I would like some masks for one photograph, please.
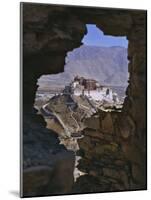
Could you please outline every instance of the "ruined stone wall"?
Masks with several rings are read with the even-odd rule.
[[[146,152],[144,151],[145,143],[139,140],[133,135],[135,130],[134,123],[127,113],[126,114],[114,111],[110,112],[100,111],[99,113],[100,117],[97,121],[97,127],[96,124],[96,119],[91,118],[91,125],[89,122],[87,128],[83,132],[84,137],[78,141],[79,146],[80,150],[78,155],[83,158],[79,161],[78,169],[87,174],[78,179],[74,186],[74,192],[82,192],[86,193],[90,191],[92,192],[117,191],[142,189],[146,189]],[[90,183],[85,185],[86,182]],[[82,187],[83,184],[86,187]]]
[[[45,128],[46,124],[42,118],[38,116],[33,108],[35,94],[37,87],[37,80],[41,75],[58,73],[64,70],[65,57],[67,52],[81,45],[81,40],[86,32],[86,23],[93,23],[103,30],[105,34],[119,36],[127,36],[129,43],[128,53],[130,78],[127,93],[127,97],[124,103],[123,111],[120,115],[111,113],[106,120],[102,121],[105,114],[100,113],[100,124],[105,124],[97,130],[97,138],[89,129],[84,131],[85,137],[79,142],[83,155],[81,162],[89,162],[85,165],[80,164],[83,170],[87,171],[86,167],[89,166],[88,175],[81,177],[84,180],[79,179],[74,189],[77,192],[81,192],[80,187],[83,182],[87,182],[88,187],[83,190],[98,191],[132,189],[146,189],[145,173],[146,143],[146,115],[145,110],[146,98],[145,94],[146,80],[146,65],[145,61],[146,51],[146,32],[145,28],[146,22],[146,12],[144,11],[104,9],[91,8],[66,7],[29,4],[25,4],[21,8],[23,11],[23,103],[24,109],[23,124],[24,139],[23,143],[24,147],[24,166],[26,170],[24,170],[24,190],[26,196],[33,195],[45,195],[55,193],[69,193],[73,184],[73,177],[74,155],[70,152],[60,146],[57,138],[53,136],[52,131]],[[52,160],[51,166],[49,162],[54,148],[58,151],[58,162],[63,152],[64,156],[68,161],[68,165],[64,165],[66,159],[62,160],[62,165],[56,165],[57,161]],[[32,185],[28,186],[28,176],[35,180]],[[38,171],[42,175],[40,180],[36,180]],[[104,182],[100,182],[100,179],[96,179],[96,174],[103,178]],[[95,141],[92,152],[88,142],[92,143]],[[107,151],[107,159],[102,156],[103,151]],[[44,161],[37,156],[40,154],[44,155],[45,159]],[[38,159],[32,163],[33,158],[31,153],[35,153],[34,157]],[[47,173],[51,174],[45,183],[45,177]],[[115,173],[120,179],[114,182]],[[64,184],[67,175],[70,180]],[[49,141],[46,149],[45,147],[46,141]],[[53,146],[50,141],[52,141],[57,145]],[[97,163],[95,166],[95,157],[97,157]],[[107,167],[100,166],[102,162]],[[45,140],[44,134],[47,134],[47,139]],[[125,177],[122,181],[120,177]],[[71,173],[66,174],[67,170]],[[120,178],[117,173],[119,170]],[[107,131],[108,127],[112,128]],[[103,183],[107,180],[107,184]],[[39,148],[36,147],[39,143]],[[120,165],[120,168],[115,167]],[[112,181],[108,182],[109,178]],[[55,190],[52,186],[55,185]],[[113,125],[111,119],[114,121]],[[62,180],[56,182],[55,180]]]
[[[52,74],[61,72],[64,70],[64,66],[66,53],[76,47],[80,46],[82,37],[85,32],[85,27],[83,23],[79,21],[75,16],[69,17],[70,12],[65,12],[63,8],[59,7],[50,7],[46,5],[24,4],[21,8],[23,12],[23,42],[22,40],[23,49],[23,122],[23,186],[22,190],[25,196],[47,195],[56,194],[62,194],[71,192],[74,179],[73,174],[75,161],[75,157],[74,153],[68,150],[62,145],[59,144],[60,142],[55,133],[51,130],[46,129],[46,124],[42,116],[38,116],[35,109],[33,108],[36,90],[37,90],[37,81],[40,76],[44,74]]]
[[[128,56],[129,62],[128,69],[130,74],[129,85],[126,92],[127,96],[124,103],[123,108],[121,113],[111,112],[112,113],[100,111],[100,125],[99,129],[95,127],[95,123],[89,128],[84,131],[84,137],[79,141],[80,153],[82,158],[79,165],[79,169],[84,171],[88,175],[79,178],[75,186],[75,190],[78,191],[85,180],[89,181],[91,184],[85,188],[84,187],[82,192],[88,192],[91,187],[93,192],[102,190],[103,191],[128,190],[146,189],[146,17],[145,13],[132,13],[129,18],[130,26],[126,33],[129,42],[128,51]],[[106,33],[114,34],[114,27],[113,30],[109,29],[105,29]]]

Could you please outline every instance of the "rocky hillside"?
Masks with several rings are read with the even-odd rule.
[[[52,86],[59,85],[66,84],[72,80],[75,75],[78,75],[83,76],[87,78],[92,78],[97,80],[101,83],[106,85],[121,86],[127,86],[128,74],[127,48],[121,47],[103,47],[89,46],[83,45],[79,48],[77,48],[70,52],[68,52],[66,59],[65,72],[60,74],[43,76],[39,81],[41,87],[44,87],[48,85],[54,85]]]

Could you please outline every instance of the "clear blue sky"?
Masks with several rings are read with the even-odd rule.
[[[88,33],[85,35],[82,41],[85,45],[98,46],[103,46],[107,47],[114,46],[123,46],[127,48],[128,44],[128,39],[127,41],[126,37],[117,37],[105,35],[103,33],[100,29],[96,27],[96,25],[89,24],[85,25],[87,26]]]

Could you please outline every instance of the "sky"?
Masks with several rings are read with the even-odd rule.
[[[119,46],[126,47],[127,49],[128,43],[128,39],[127,41],[126,37],[122,37],[112,36],[104,35],[102,31],[98,28],[97,29],[96,25],[88,24],[86,25],[88,32],[84,37],[82,41],[85,45],[96,46],[106,46],[104,47]]]

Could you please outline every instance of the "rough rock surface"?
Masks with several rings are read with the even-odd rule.
[[[37,80],[41,75],[48,74],[58,73],[63,71],[64,67],[66,53],[81,45],[81,40],[86,32],[85,24],[96,24],[105,34],[117,36],[127,36],[129,41],[128,52],[128,56],[129,62],[128,66],[130,75],[129,81],[129,85],[127,89],[127,96],[121,113],[113,113],[111,117],[115,123],[109,127],[115,131],[110,134],[106,133],[100,128],[98,135],[105,139],[99,139],[91,136],[91,140],[87,135],[81,141],[81,150],[84,154],[80,164],[84,171],[89,171],[89,174],[78,179],[74,187],[74,191],[78,192],[105,191],[146,189],[146,97],[146,11],[128,10],[89,8],[50,6],[39,4],[28,4],[24,3],[22,7],[23,11],[23,95],[24,115],[24,122],[29,120],[31,124],[27,123],[24,127],[25,134],[33,135],[32,128],[40,124],[44,124],[44,120],[39,120],[39,116],[32,114],[34,99],[37,87]],[[56,193],[60,193],[69,192],[70,182],[74,177],[62,173],[57,173],[59,179],[47,180],[51,185],[44,183],[38,184],[37,186],[33,183],[29,193],[24,192],[24,195],[38,195],[41,190],[41,194],[53,194],[54,190],[52,186],[56,184]],[[40,142],[40,138],[34,133],[32,146],[33,152],[37,152],[36,144]],[[70,178],[68,190],[63,185],[61,190],[57,183],[63,183],[57,180],[67,180],[64,177]],[[37,172],[38,164],[24,172],[24,180],[26,180],[26,174],[33,172],[33,177]],[[45,169],[44,176],[51,173],[51,166],[49,169],[49,156],[47,166],[41,169]],[[24,142],[24,148],[30,145],[30,137]],[[47,153],[43,145],[40,145],[40,151]],[[41,136],[45,134],[44,126],[39,133]],[[105,127],[108,122],[108,118],[103,121]],[[34,124],[32,124],[31,115],[34,115]],[[66,164],[64,167],[65,171],[69,169]],[[117,173],[117,168],[121,175],[121,179]],[[28,188],[27,181],[23,187]],[[92,141],[97,144],[92,146]],[[50,186],[43,189],[44,185]],[[28,151],[26,156],[30,158]],[[99,122],[103,123],[101,117]],[[89,149],[93,147],[93,152]],[[96,170],[91,170],[93,166]],[[120,178],[115,180],[115,176]],[[83,165],[82,162],[88,163]],[[57,166],[52,169],[57,169]],[[100,183],[100,176],[102,178]],[[47,143],[49,139],[45,141]]]
[[[102,111],[101,110],[100,115],[106,120],[100,118],[100,127],[98,130],[98,126],[95,130],[95,121],[96,120],[92,119],[94,124],[93,129],[91,125],[91,127],[86,128],[83,132],[84,137],[78,141],[79,146],[80,150],[79,149],[79,154],[82,158],[79,163],[78,169],[87,174],[79,178],[74,186],[74,191],[79,192],[80,185],[84,184],[87,179],[92,180],[89,186],[80,190],[85,193],[91,191],[91,192],[108,191],[131,190],[135,189],[139,189],[141,182],[143,177],[141,175],[139,166],[142,159],[140,151],[135,149],[134,145],[129,152],[129,145],[127,141],[122,141],[119,128],[116,121],[121,113],[110,113]],[[106,126],[109,125],[109,129],[106,130],[102,124]],[[118,134],[116,134],[116,129],[118,129]],[[134,170],[131,169],[134,168]]]
[[[58,138],[56,133],[51,130],[46,129],[43,122],[43,118],[34,114],[29,113],[29,115],[25,114],[24,117],[24,122],[23,145],[23,188],[24,196],[46,195],[67,193],[70,192],[74,181],[73,176],[73,171],[75,163],[75,156],[73,152],[67,150],[63,145],[59,145],[60,142]],[[63,180],[66,179],[66,182]]]

